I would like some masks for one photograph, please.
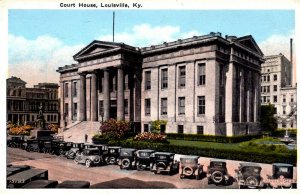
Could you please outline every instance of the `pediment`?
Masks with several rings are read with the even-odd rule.
[[[100,54],[101,53],[118,48],[120,48],[120,46],[116,43],[100,41],[94,41],[92,42],[81,50],[76,54],[72,57],[76,60],[77,60],[83,57]]]
[[[263,55],[262,51],[261,50],[257,44],[256,42],[250,34],[249,36],[247,36],[241,37],[235,40],[235,42],[237,42],[245,47],[246,47],[251,50],[259,54],[259,55]]]

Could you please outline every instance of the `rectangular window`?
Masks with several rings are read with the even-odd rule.
[[[287,107],[283,106],[283,115],[287,114],[286,113],[286,108]]]
[[[277,85],[273,85],[273,91],[276,92],[277,90]]]
[[[168,69],[162,69],[161,72],[161,89],[164,89],[168,88]]]
[[[128,99],[124,99],[124,114],[127,115],[128,115]]]
[[[146,71],[145,74],[145,90],[150,90],[151,88],[151,71]]]
[[[99,101],[99,115],[104,115],[104,108],[103,101]]]
[[[270,86],[267,86],[267,91],[269,94],[270,90]]]
[[[144,124],[144,132],[149,132],[149,125],[148,124]]]
[[[64,94],[65,92],[65,96],[67,99],[68,95],[68,83],[65,83]]]
[[[69,113],[68,107],[69,109],[68,104],[69,103],[65,103],[65,106],[64,111],[65,109],[64,113],[66,118],[68,117],[68,111]]]
[[[184,132],[184,125],[178,125],[178,132],[179,134],[183,134]]]
[[[180,115],[184,115],[185,113],[185,97],[179,97],[178,100],[178,114]]]
[[[270,100],[270,96],[267,96],[267,101],[269,104]]]
[[[267,82],[271,81],[270,80],[270,75],[267,75]]]
[[[276,103],[277,103],[277,96],[273,96],[273,102]]]
[[[178,86],[181,87],[185,87],[186,77],[186,66],[180,66],[179,69],[179,81]]]
[[[204,134],[204,127],[202,126],[197,126],[197,134]]]
[[[274,74],[273,76],[273,80],[276,81],[277,81],[277,74]]]
[[[205,114],[205,96],[198,96],[198,115],[202,115]]]
[[[161,115],[167,115],[167,98],[161,98]]]
[[[291,93],[291,102],[294,102],[294,97]]]
[[[283,102],[286,102],[286,95],[283,95]]]
[[[47,120],[49,123],[50,119],[50,115],[47,115]]]
[[[151,99],[145,99],[145,115],[150,115],[151,113]]]
[[[129,88],[129,84],[128,79],[129,81],[129,76],[127,73],[124,78],[124,90],[128,90]]]
[[[73,97],[77,97],[77,82],[73,82]]]
[[[73,106],[73,120],[76,120],[77,118],[77,103],[74,103]]]
[[[205,63],[201,63],[199,64],[198,65],[198,85],[205,85],[206,79],[206,69],[205,71],[206,66]]]
[[[219,71],[220,76],[219,74],[220,83],[220,86],[224,86],[225,79],[224,76],[224,69],[222,64],[220,64],[219,68],[220,66],[220,73]]]

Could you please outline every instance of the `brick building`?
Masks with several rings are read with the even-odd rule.
[[[257,133],[260,129],[259,119],[260,107],[260,73],[263,60],[263,54],[251,35],[238,38],[234,36],[222,37],[220,33],[211,33],[207,35],[194,37],[141,48],[133,47],[125,44],[100,41],[94,41],[73,56],[78,63],[61,67],[56,71],[60,73],[61,113],[62,111],[61,124],[69,128],[80,122],[97,122],[111,118],[124,119],[133,122],[136,131],[147,131],[151,128],[150,122],[156,120],[167,120],[167,126],[161,126],[162,132],[171,133],[200,133],[214,135],[227,135],[227,136]]]

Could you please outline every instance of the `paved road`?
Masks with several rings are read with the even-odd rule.
[[[238,188],[237,183],[227,186],[216,186],[213,184],[208,185],[206,177],[200,180],[186,179],[180,179],[178,174],[172,176],[166,175],[156,175],[147,171],[125,170],[120,170],[118,165],[101,166],[97,167],[87,168],[83,165],[76,165],[73,160],[69,160],[63,157],[40,153],[34,153],[14,148],[8,148],[7,153],[7,164],[11,163],[17,165],[24,164],[33,166],[37,168],[48,169],[49,175],[49,179],[61,181],[68,180],[85,180],[90,181],[91,187],[98,188],[214,188],[214,189],[218,188],[222,189],[227,188]]]

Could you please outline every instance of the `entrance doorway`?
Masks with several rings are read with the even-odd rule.
[[[117,109],[116,100],[111,100],[110,103],[110,118],[115,119],[117,119]]]

